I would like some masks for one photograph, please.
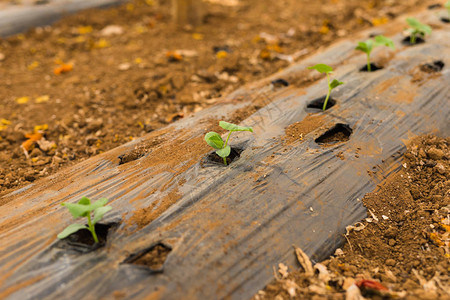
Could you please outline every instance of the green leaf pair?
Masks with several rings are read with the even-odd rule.
[[[110,206],[105,206],[109,199],[103,198],[100,199],[94,203],[91,203],[90,199],[86,197],[82,197],[76,204],[70,203],[63,203],[60,205],[67,207],[73,218],[87,217],[88,221],[88,225],[76,224],[72,224],[65,228],[62,232],[57,235],[58,238],[61,239],[65,238],[81,229],[88,229],[91,233],[95,242],[98,243],[99,241],[95,231],[95,224],[99,222],[103,218],[104,214],[113,208]],[[94,217],[91,222],[91,213],[94,212]]]
[[[357,47],[355,49],[363,52],[366,53],[367,57],[367,71],[371,73],[371,70],[370,55],[373,49],[378,46],[386,46],[395,49],[395,46],[392,40],[382,35],[378,35],[372,40],[370,39],[364,42],[359,42]]]
[[[315,65],[307,68],[316,70],[321,73],[326,73],[327,77],[328,87],[328,91],[323,107],[323,111],[325,111],[327,106],[328,101],[332,90],[333,89],[340,85],[344,84],[344,82],[339,81],[335,79],[334,79],[330,83],[330,79],[329,74],[333,72],[333,68],[325,64],[317,64]]]
[[[410,27],[408,31],[410,32],[410,44],[415,44],[416,42],[417,36],[419,35],[423,37],[427,34],[429,34],[428,35],[432,33],[432,31],[431,27],[427,25],[422,23],[416,19],[414,18],[407,18],[406,20],[408,24]]]
[[[228,142],[232,132],[239,131],[246,131],[253,132],[252,127],[245,127],[237,125],[223,121],[219,121],[219,126],[229,131],[228,137],[224,143],[222,137],[218,133],[214,132],[208,132],[205,136],[205,140],[208,145],[216,149],[216,154],[223,158],[224,164],[227,165],[226,158],[231,154],[231,148],[228,144]]]

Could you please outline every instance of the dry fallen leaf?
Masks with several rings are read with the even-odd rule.
[[[42,95],[44,96],[40,96],[36,98],[35,99],[35,103],[41,103],[46,102],[51,98],[47,95]]]
[[[288,273],[288,268],[285,264],[281,263],[279,263],[278,268],[279,266],[279,270],[278,271],[282,277],[282,278],[286,278],[288,276],[289,272]]]
[[[359,231],[363,230],[366,226],[360,222],[356,222],[358,223],[355,223],[355,225],[350,225],[346,227],[346,231],[347,231],[345,235],[350,235],[348,234],[352,231]]]
[[[16,99],[16,102],[19,104],[24,104],[28,102],[29,101],[29,97],[28,97],[24,96],[26,97],[21,97]]]
[[[295,252],[297,259],[305,271],[305,274],[308,276],[313,276],[314,274],[314,270],[311,262],[307,254],[303,252],[300,248],[294,246]]]
[[[57,75],[58,75],[69,72],[73,70],[73,65],[71,64],[64,64],[64,63],[54,69],[54,74]]]

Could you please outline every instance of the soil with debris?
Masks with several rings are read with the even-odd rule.
[[[226,95],[241,85],[267,76],[339,38],[345,38],[355,31],[385,23],[399,14],[428,5],[432,1],[363,1],[321,0],[313,2],[302,0],[268,1],[245,0],[237,1],[205,1],[204,23],[200,26],[177,29],[171,22],[169,1],[136,0],[121,6],[101,11],[91,10],[66,17],[52,26],[35,29],[0,41],[0,195],[4,194],[57,171],[62,168],[117,146],[220,101],[219,97]]]
[[[450,138],[440,138],[432,135],[416,138],[409,144],[401,170],[388,178],[373,192],[366,195],[362,201],[368,210],[368,218],[347,228],[347,243],[330,258],[313,266],[300,249],[295,249],[302,269],[289,271],[286,265],[280,263],[276,280],[252,298],[255,299],[363,299],[362,297],[373,299],[450,299],[450,153]]]

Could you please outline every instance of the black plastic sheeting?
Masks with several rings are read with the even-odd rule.
[[[37,5],[10,5],[0,11],[0,37],[5,37],[23,32],[31,28],[41,26],[50,25],[66,15],[71,14],[84,9],[95,8],[103,8],[126,2],[126,0],[50,0],[47,4]]]
[[[450,134],[450,31],[447,25],[426,38],[426,43],[411,47],[401,46],[402,34],[392,36],[398,49],[385,68],[372,73],[358,72],[365,62],[365,55],[354,52],[356,41],[343,41],[265,80],[245,87],[228,96],[224,102],[137,140],[83,162],[64,171],[6,196],[8,203],[2,206],[0,221],[0,295],[10,299],[89,299],[112,298],[119,295],[125,299],[158,299],[247,299],[273,279],[273,267],[282,262],[290,266],[298,266],[292,245],[300,246],[315,262],[326,258],[343,242],[345,227],[365,217],[366,211],[360,200],[384,178],[401,167],[401,156],[405,149],[404,142],[413,136],[426,133]],[[210,119],[224,120],[262,94],[273,100],[240,124],[254,127],[255,133],[236,133],[231,145],[244,150],[228,168],[203,160],[184,170],[185,160],[172,170],[156,174],[148,164],[154,154],[163,150],[170,140],[179,140],[181,151],[190,140],[201,137],[211,128],[204,128]],[[106,215],[105,222],[119,222],[118,228],[110,231],[106,246],[83,254],[60,247],[55,235],[72,222],[69,214],[59,203],[67,201],[74,202],[85,195],[94,199],[107,196],[114,209]],[[306,68],[316,63],[327,63],[334,67],[333,77],[346,83],[332,92],[337,104],[325,112],[305,108],[309,102],[323,95],[326,90],[326,78],[322,79],[307,87],[298,88],[290,79],[311,74]],[[175,191],[181,197],[151,223],[139,230],[128,225],[128,218],[139,208],[148,207]],[[286,127],[305,118],[311,110],[322,116],[325,124],[292,144],[286,145],[281,141]],[[171,250],[161,270],[154,272],[142,266],[126,263],[157,245],[162,245]],[[144,156],[121,165],[118,157],[133,150],[139,143],[153,139],[158,136],[166,139]],[[323,147],[314,141],[337,124],[348,131],[348,141]],[[438,60],[444,63],[442,70],[434,74],[423,73],[420,81],[411,80],[421,66]],[[435,14],[425,13],[416,17],[429,24],[443,26]],[[279,78],[289,81],[289,86],[274,87],[271,82]],[[374,60],[388,50],[380,47],[373,52]],[[389,35],[389,28],[402,28],[389,25],[375,29]],[[363,32],[357,38],[364,39],[374,32]],[[341,151],[345,159],[337,157]]]

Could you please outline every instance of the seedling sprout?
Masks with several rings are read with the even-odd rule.
[[[330,83],[330,78],[329,74],[333,72],[333,68],[325,64],[317,64],[315,65],[307,68],[316,70],[321,73],[326,73],[327,77],[328,87],[328,92],[325,100],[323,106],[323,111],[325,111],[332,89],[333,89],[340,85],[344,84],[344,82],[339,81],[335,79]]]
[[[417,35],[419,35],[423,37],[427,34],[431,34],[432,30],[430,26],[424,24],[414,18],[407,18],[406,20],[408,24],[411,28],[409,28],[410,36],[410,44],[415,44],[416,42]]]
[[[392,40],[382,35],[377,35],[374,39],[374,41],[370,39],[364,42],[359,42],[357,47],[355,49],[363,52],[366,53],[367,57],[367,72],[371,72],[370,54],[375,47],[383,45],[389,47],[393,49],[396,49]]]
[[[450,1],[447,1],[445,4],[445,9],[446,7],[449,16],[450,18]]]
[[[105,213],[111,210],[113,208],[110,206],[105,206],[108,201],[106,198],[102,198],[91,204],[90,199],[86,197],[82,197],[80,201],[76,204],[70,203],[62,203],[63,206],[67,207],[70,212],[74,218],[87,217],[88,225],[76,224],[78,223],[72,224],[67,227],[60,233],[56,236],[60,239],[66,238],[68,236],[82,229],[88,229],[91,233],[95,243],[99,242],[97,235],[95,231],[95,224],[102,219]],[[91,220],[91,215],[92,211],[94,213],[93,220]]]
[[[208,132],[205,136],[205,140],[207,144],[215,149],[217,149],[216,152],[217,155],[223,158],[224,165],[227,165],[227,161],[226,158],[231,154],[231,148],[228,144],[230,137],[232,132],[239,131],[246,131],[253,132],[252,127],[244,127],[223,121],[219,121],[219,126],[229,131],[226,141],[224,142],[222,138],[218,133],[214,132]]]

